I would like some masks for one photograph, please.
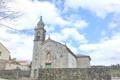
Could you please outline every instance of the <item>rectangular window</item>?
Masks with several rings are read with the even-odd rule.
[[[45,68],[51,68],[51,63],[46,63],[45,66]]]

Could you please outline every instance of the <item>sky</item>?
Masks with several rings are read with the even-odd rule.
[[[7,19],[1,20],[1,24],[2,23],[11,27],[12,28],[16,29],[17,30],[13,30],[5,27],[1,25],[0,28],[0,42],[6,47],[10,50],[12,58],[16,58],[19,60],[26,60],[31,61],[32,59],[33,45],[34,33],[34,29],[41,16],[43,16],[43,20],[45,24],[45,28],[47,32],[46,35],[46,40],[49,35],[51,39],[60,42],[63,44],[65,44],[76,54],[80,54],[89,55],[91,58],[91,64],[94,65],[107,65],[120,64],[120,0],[14,0],[6,4],[6,6],[9,7],[9,10],[19,12],[23,15],[21,15],[16,18],[12,20],[11,19]]]

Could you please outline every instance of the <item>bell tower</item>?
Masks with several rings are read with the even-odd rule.
[[[38,22],[36,27],[35,28],[35,36],[34,41],[41,41],[41,43],[45,41],[45,37],[46,29],[45,31],[44,26],[45,26],[42,19],[42,16],[40,16],[40,21]]]
[[[37,24],[37,25],[34,30],[35,30],[34,42],[33,51],[32,63],[31,70],[31,77],[35,77],[34,78],[38,76],[38,69],[39,69],[41,65],[40,66],[41,62],[41,56],[42,52],[41,48],[42,44],[45,40],[46,30],[45,31],[44,26],[45,26],[42,19],[42,16],[40,16],[40,19],[38,23]]]

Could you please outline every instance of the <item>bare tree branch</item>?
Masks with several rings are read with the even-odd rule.
[[[4,24],[1,24],[0,22],[0,25],[6,27],[15,31],[19,31],[19,30],[12,28]]]
[[[19,14],[19,12],[14,12],[10,14],[6,14],[4,17],[3,15],[1,19],[0,17],[0,20],[7,19],[5,18],[9,19],[7,18],[12,19],[13,19],[18,17],[22,15],[23,14]],[[2,13],[4,12],[0,12],[0,14]],[[10,11],[9,10],[9,12],[10,12]]]
[[[17,30],[13,28],[11,28],[11,27],[4,24],[3,24],[1,20],[10,19],[12,20],[17,18],[18,17],[22,15],[22,14],[19,13],[21,12],[17,12],[9,10],[9,9],[10,8],[5,5],[11,1],[13,0],[0,0],[0,25],[4,27],[6,27],[13,30]]]

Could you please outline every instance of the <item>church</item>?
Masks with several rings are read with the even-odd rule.
[[[77,55],[70,50],[67,46],[68,45],[63,44],[51,39],[50,37],[46,40],[45,41],[46,31],[44,27],[45,25],[42,19],[42,15],[40,18],[40,21],[38,22],[36,27],[35,28],[35,35],[34,39],[33,54],[32,62],[31,71],[31,76],[35,75],[35,73],[36,73],[38,69],[45,68],[90,68],[90,60],[91,60],[90,56],[79,54],[77,54]]]

